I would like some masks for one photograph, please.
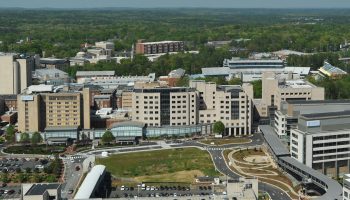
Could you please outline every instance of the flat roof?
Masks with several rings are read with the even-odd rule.
[[[171,43],[184,42],[182,41],[159,41],[155,42],[142,42],[139,44],[146,44],[144,45],[154,44],[158,44]]]
[[[80,187],[74,198],[75,199],[89,199],[93,192],[99,180],[104,173],[106,169],[107,168],[103,165],[95,165],[87,175]]]
[[[77,71],[76,76],[113,76],[115,75],[115,71]]]
[[[290,157],[291,156],[284,153],[288,150],[287,149],[274,132],[270,125],[260,125],[259,127],[263,134],[266,141],[269,145],[273,152],[278,158],[284,162],[292,166],[295,170],[303,172],[304,175],[310,178],[313,177],[317,180],[317,182],[322,184],[324,189],[325,189],[325,193],[321,196],[316,199],[327,200],[336,199],[341,200],[342,188],[339,183],[323,174],[322,173],[311,168]]]
[[[316,198],[319,200],[330,200],[334,199],[341,200],[342,198],[342,188],[339,183],[331,178],[330,178],[318,171],[306,166],[293,158],[289,157],[281,157],[280,159],[288,163],[294,167],[302,171],[307,173],[310,176],[314,177],[320,181],[325,185],[325,193],[321,196]]]
[[[222,75],[229,75],[230,73],[230,68],[228,67],[210,67],[206,68],[202,68],[201,70],[203,75],[207,76]]]
[[[289,99],[291,100],[287,100],[285,101],[289,104],[323,104],[327,103],[330,104],[335,103],[333,104],[341,103],[345,103],[343,104],[350,103],[350,99],[331,100],[297,100]]]
[[[334,112],[320,113],[306,114],[302,114],[301,117],[306,118],[326,118],[331,117],[329,118],[335,117],[346,116],[350,116],[350,110],[346,110],[344,111]]]
[[[60,127],[47,127],[46,126],[45,131],[50,131],[65,130],[75,130],[75,131],[80,127],[78,126],[69,126],[63,127],[64,126]]]
[[[49,183],[47,184],[33,184],[31,188],[29,189],[25,195],[40,195],[44,194],[46,190],[51,189],[57,189],[59,188],[61,184],[57,183]]]
[[[135,121],[125,121],[123,122],[118,122],[111,125],[111,129],[119,127],[130,126],[138,127],[142,128],[146,125],[144,123]]]
[[[274,63],[283,64],[284,62],[283,60],[279,59],[245,59],[237,58],[233,58],[231,59],[225,59],[225,61],[233,64],[234,63],[250,63],[254,64],[257,63]]]
[[[260,125],[259,127],[264,136],[265,139],[274,153],[277,157],[280,156],[290,155],[290,153],[287,148],[283,144],[275,133],[271,126],[267,125]]]

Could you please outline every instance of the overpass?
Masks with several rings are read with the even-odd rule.
[[[296,175],[304,179],[309,180],[317,186],[325,190],[325,193],[316,199],[323,200],[342,200],[342,188],[340,184],[336,181],[328,177],[320,172],[313,169],[303,164],[291,157],[289,151],[285,146],[280,140],[274,132],[272,127],[269,125],[260,125],[259,128],[263,135],[267,145],[276,161],[281,168],[292,175]]]

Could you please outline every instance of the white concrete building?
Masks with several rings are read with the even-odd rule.
[[[311,114],[329,112],[336,112],[341,111],[350,110],[350,100],[290,100],[282,102],[281,109],[276,111],[275,110],[274,125],[274,130],[280,138],[286,137],[289,141],[290,132],[292,128],[297,128],[298,120],[298,116],[302,114]]]
[[[350,159],[350,111],[343,111],[339,112],[320,113],[312,114],[304,114],[299,116],[298,121],[298,129],[291,129],[290,148],[291,156],[303,164],[321,172],[330,177],[342,177],[344,174],[349,173]]]
[[[350,200],[350,174],[345,174],[343,177],[343,200]]]
[[[34,57],[26,57],[16,54],[6,54],[0,53],[0,94],[19,94],[23,90],[32,84],[32,72],[35,66]]]
[[[217,121],[222,121],[226,128],[226,134],[235,136],[240,135],[247,135],[251,134],[252,128],[251,129],[252,121],[252,107],[253,89],[252,85],[248,84],[244,84],[243,86],[236,85],[218,86],[214,83],[206,83],[205,81],[191,80],[190,83],[190,87],[196,89],[199,93],[199,109],[198,113],[199,117],[199,123],[203,124],[204,123],[214,123]]]

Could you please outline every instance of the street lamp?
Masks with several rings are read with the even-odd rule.
[[[139,192],[140,184],[138,184],[137,187],[138,188],[137,193],[137,197],[139,197]]]

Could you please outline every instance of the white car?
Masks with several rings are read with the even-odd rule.
[[[124,191],[125,189],[123,184],[121,187],[121,191]]]
[[[146,190],[149,191],[150,189],[149,185],[148,187],[147,185]]]
[[[39,169],[43,169],[45,167],[42,165],[36,165],[35,168]]]

